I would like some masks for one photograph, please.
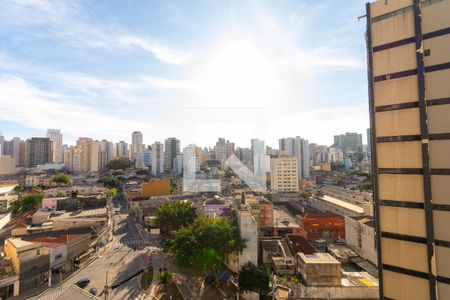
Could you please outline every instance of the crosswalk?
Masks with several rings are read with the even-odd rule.
[[[137,247],[150,245],[150,242],[146,241],[142,238],[130,238],[128,239],[118,240],[114,242],[112,246],[114,247],[118,247],[122,245],[125,245],[131,247]]]

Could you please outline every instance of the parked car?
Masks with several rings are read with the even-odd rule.
[[[85,288],[90,282],[91,281],[87,278],[82,278],[84,279],[81,279],[74,284],[81,288]]]
[[[89,293],[95,296],[97,293],[97,289],[95,287],[91,287],[93,288],[90,288]]]

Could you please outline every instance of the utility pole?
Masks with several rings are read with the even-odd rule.
[[[105,300],[108,300],[109,291],[108,282],[108,271],[106,271],[106,277],[104,290],[105,292]]]

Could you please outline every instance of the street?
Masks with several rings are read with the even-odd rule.
[[[104,297],[106,280],[108,285],[108,299],[145,299],[145,293],[141,291],[138,280],[139,276],[134,276],[150,263],[149,251],[154,248],[151,244],[158,245],[157,241],[151,243],[141,236],[135,226],[131,216],[130,217],[122,206],[120,214],[113,215],[115,226],[113,234],[113,239],[107,246],[105,251],[99,255],[99,258],[81,270],[65,282],[64,281],[63,286],[71,285],[81,279],[87,278],[91,281],[85,289],[86,290],[96,287],[98,296]]]

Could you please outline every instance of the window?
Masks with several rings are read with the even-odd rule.
[[[55,260],[59,260],[58,259],[62,258],[63,254],[59,254],[55,256]]]

